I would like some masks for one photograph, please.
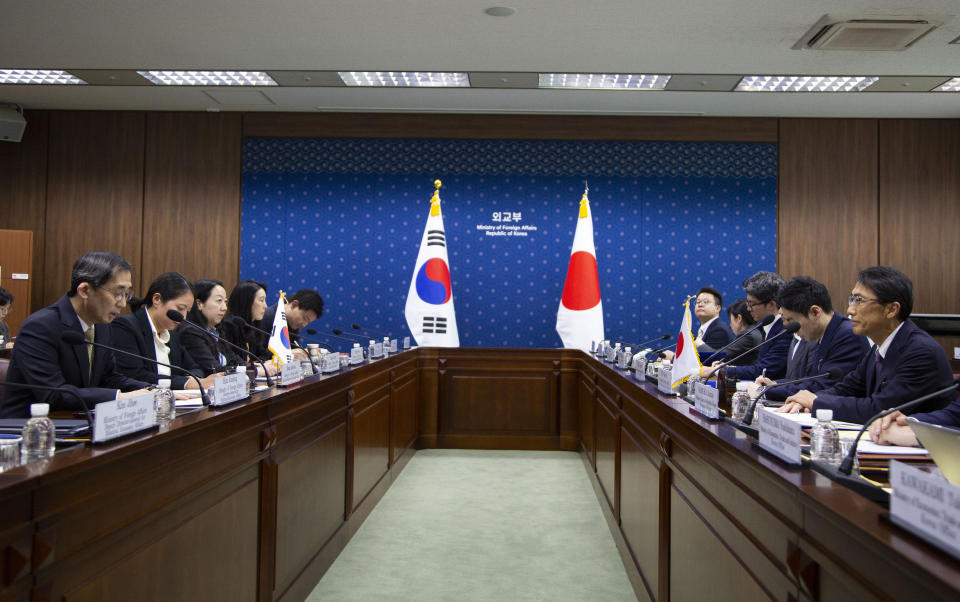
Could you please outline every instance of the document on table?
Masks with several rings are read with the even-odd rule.
[[[788,418],[796,422],[800,423],[803,428],[809,428],[816,424],[817,420],[813,414],[807,413],[785,413],[780,415]],[[840,421],[833,421],[834,426],[839,430],[859,430],[863,426],[859,424]]]

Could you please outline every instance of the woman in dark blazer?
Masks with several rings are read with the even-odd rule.
[[[177,323],[167,317],[167,312],[172,309],[184,315],[193,304],[194,297],[190,284],[180,273],[169,272],[158,276],[150,286],[144,298],[130,300],[132,314],[116,318],[111,323],[111,336],[114,346],[125,351],[173,365],[201,378],[206,376],[181,343],[179,333],[175,330]],[[116,354],[119,371],[134,379],[174,389],[197,389],[197,382],[181,372],[164,367],[123,354]],[[204,388],[211,386],[215,374],[203,380]]]
[[[726,358],[734,358],[749,349],[761,343],[764,338],[763,328],[757,328],[748,333],[746,331],[756,323],[749,310],[746,299],[741,298],[729,306],[727,310],[731,329],[736,336],[733,343],[726,350]],[[734,362],[730,365],[753,365],[756,361],[759,351],[755,351]]]
[[[181,343],[205,375],[224,371],[246,363],[238,357],[238,353],[222,341],[222,323],[227,311],[227,296],[222,282],[215,280],[198,280],[193,285],[196,301],[187,314],[187,320],[204,327],[205,333],[189,325],[182,325],[177,329]]]
[[[266,346],[265,342],[266,336],[249,327],[262,319],[267,308],[266,297],[266,284],[251,280],[243,280],[231,292],[227,302],[228,312],[221,325],[222,336],[230,342],[251,352]],[[265,363],[271,376],[277,373],[276,367],[271,363]],[[264,357],[259,358],[265,362],[271,358],[272,353]],[[263,367],[257,366],[258,375],[262,376]]]

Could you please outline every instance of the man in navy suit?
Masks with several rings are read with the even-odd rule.
[[[929,335],[908,319],[913,306],[912,283],[906,275],[893,267],[875,266],[861,270],[847,303],[854,334],[867,336],[875,346],[839,383],[818,392],[802,390],[790,396],[781,411],[792,412],[807,410],[814,412],[821,408],[833,410],[834,419],[858,423],[863,423],[879,412],[949,386],[953,380],[949,363],[941,346]],[[915,412],[933,412],[941,409],[952,400],[954,393],[947,393],[915,408]]]
[[[822,283],[807,277],[795,277],[785,283],[778,296],[782,319],[785,325],[797,321],[801,327],[797,333],[801,338],[797,352],[807,354],[802,359],[802,365],[792,376],[800,378],[822,374],[836,368],[844,375],[854,369],[870,347],[866,337],[854,334],[850,320],[833,311],[831,298],[827,289]],[[770,390],[766,397],[775,400],[782,400],[802,389],[815,392],[826,388],[831,384],[825,377],[800,384],[790,385]],[[761,385],[771,385],[775,382],[768,378],[761,378],[756,382]]]
[[[694,313],[701,324],[696,337],[696,344],[698,351],[703,352],[715,351],[726,346],[735,338],[731,329],[720,317],[722,310],[722,297],[718,290],[712,287],[702,287],[698,292],[695,304]]]
[[[788,354],[790,349],[791,336],[778,336],[784,329],[776,299],[784,283],[783,279],[774,272],[760,271],[744,281],[742,285],[746,293],[747,305],[752,316],[758,323],[771,314],[776,317],[770,325],[762,328],[765,340],[777,338],[759,349],[757,360],[754,364],[745,366],[729,366],[725,368],[728,378],[735,380],[753,380],[762,375],[775,380],[783,378],[786,372]],[[704,372],[708,372],[710,368],[704,368]]]
[[[73,265],[70,291],[55,303],[29,316],[20,329],[7,374],[7,382],[30,384],[68,389],[74,395],[9,386],[3,386],[3,396],[0,402],[0,417],[9,418],[29,417],[31,403],[49,403],[52,410],[83,410],[77,395],[91,408],[98,403],[145,392],[148,384],[127,377],[118,372],[113,351],[87,345],[71,345],[60,340],[63,332],[74,331],[97,343],[110,344],[110,330],[108,324],[120,313],[132,294],[131,267],[122,257],[108,252],[90,252],[79,258]]]

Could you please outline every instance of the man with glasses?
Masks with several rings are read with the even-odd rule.
[[[864,355],[855,368],[836,384],[818,392],[802,390],[788,397],[784,406],[778,411],[791,412],[831,409],[836,420],[863,423],[877,413],[949,386],[953,380],[948,360],[941,346],[929,335],[908,319],[913,306],[912,283],[906,275],[893,267],[875,266],[860,271],[848,302],[848,312],[854,334],[867,336],[874,348]],[[947,393],[915,408],[911,412],[933,412],[946,406],[955,394]]]
[[[747,304],[752,317],[759,323],[769,315],[775,316],[774,321],[761,329],[764,333],[764,338],[769,339],[776,336],[783,331],[784,327],[779,315],[780,309],[776,299],[785,282],[776,272],[760,271],[744,281],[742,285],[746,293]],[[755,364],[743,366],[730,366],[726,368],[728,378],[735,380],[753,380],[762,375],[774,380],[782,379],[786,372],[788,354],[790,349],[791,336],[780,336],[758,350],[758,356]],[[705,367],[703,371],[708,373],[710,369]]]
[[[60,340],[64,331],[72,330],[81,334],[89,341],[110,345],[110,330],[107,324],[118,316],[133,294],[130,265],[118,255],[107,252],[90,252],[79,258],[73,265],[70,290],[54,304],[29,316],[21,326],[7,374],[7,382],[29,384],[68,389],[76,395],[6,386],[0,404],[0,418],[23,418],[29,416],[31,403],[49,403],[52,410],[82,410],[77,395],[91,408],[98,403],[145,392],[148,384],[127,377],[118,372],[113,351],[89,345],[71,345]]]

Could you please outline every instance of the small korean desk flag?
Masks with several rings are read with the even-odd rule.
[[[691,328],[691,320],[689,304],[689,297],[684,304],[684,311],[677,343],[672,374],[674,381],[670,386],[674,387],[687,380],[690,376],[699,375],[702,366],[695,343]]]
[[[592,342],[598,342],[604,339],[603,314],[591,216],[586,189],[580,202],[578,219],[565,281],[557,317],[556,329],[562,340],[565,348],[577,348],[590,353]]]
[[[287,302],[284,292],[280,291],[277,305],[277,309],[271,330],[271,334],[268,343],[268,348],[273,354],[272,360],[281,367],[288,362],[294,361],[285,313],[285,306]]]
[[[436,180],[430,207],[405,305],[405,316],[409,329],[419,346],[459,347],[459,339],[455,313],[444,227],[440,207],[439,189],[442,185],[440,180]]]

